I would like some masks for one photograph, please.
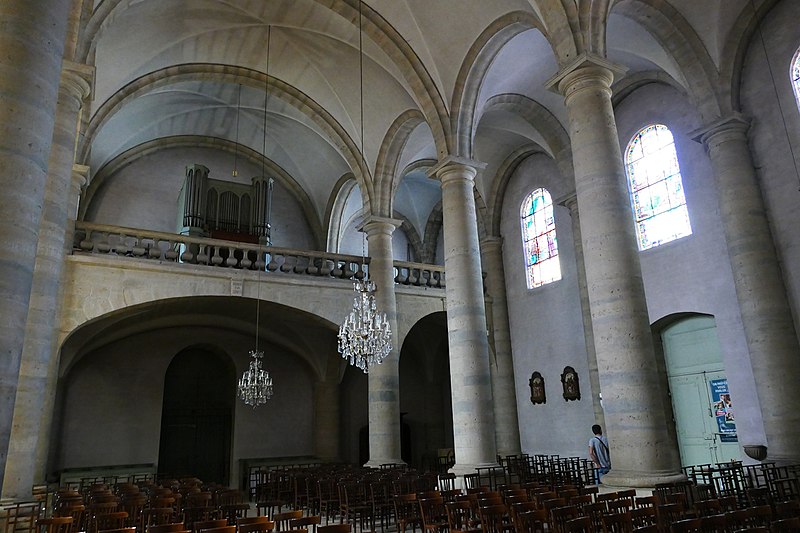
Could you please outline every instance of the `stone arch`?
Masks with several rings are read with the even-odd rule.
[[[543,153],[543,150],[537,144],[530,144],[517,149],[511,153],[503,162],[498,169],[492,182],[488,202],[489,200],[488,219],[490,222],[488,234],[492,236],[500,236],[501,230],[502,204],[509,181],[516,170],[523,161],[534,154]]]
[[[660,84],[669,86],[688,98],[688,94],[685,88],[670,75],[662,71],[647,71],[637,72],[626,76],[613,84],[612,89],[612,105],[616,107],[636,90],[649,84]]]
[[[386,216],[393,211],[394,195],[401,180],[401,176],[398,167],[403,150],[415,128],[424,122],[424,118],[418,110],[409,110],[395,119],[387,132],[381,145],[377,159],[374,179],[376,196],[372,214],[379,216]]]
[[[543,24],[536,16],[526,12],[513,12],[499,18],[489,25],[474,42],[462,64],[454,87],[462,89],[454,92],[451,108],[456,114],[452,117],[454,138],[453,143],[454,154],[469,159],[473,158],[475,129],[477,122],[476,113],[480,88],[492,62],[499,52],[513,37],[527,30],[536,29],[548,37]]]
[[[420,258],[423,251],[423,244],[419,234],[416,229],[406,216],[397,211],[393,211],[393,218],[403,221],[402,222],[399,229],[403,231],[409,243],[414,251],[414,255],[418,262],[420,262]]]
[[[725,108],[738,112],[741,108],[740,96],[741,92],[741,78],[745,56],[762,21],[773,7],[777,5],[779,0],[763,0],[755,9],[753,3],[749,3],[740,13],[729,33],[729,37],[724,44],[720,60],[720,84],[721,98],[725,99]]]
[[[393,60],[406,80],[430,127],[440,156],[444,156],[451,152],[448,142],[450,135],[449,117],[444,99],[425,66],[405,39],[376,11],[364,2],[362,7],[363,23],[362,31]],[[83,62],[89,62],[89,58],[93,56],[95,43],[103,28],[119,11],[129,6],[131,0],[103,0],[87,22],[77,49],[77,56]],[[312,0],[342,17],[356,27],[359,23],[359,3],[352,0]]]
[[[144,75],[132,81],[118,91],[101,106],[92,118],[83,141],[79,146],[77,161],[87,161],[92,140],[107,121],[127,103],[148,92],[171,84],[185,81],[210,80],[243,85],[261,90],[268,83],[270,94],[293,106],[317,124],[335,145],[347,162],[360,186],[365,206],[370,206],[373,195],[373,186],[368,167],[356,144],[343,127],[318,103],[294,87],[271,76],[267,79],[264,73],[248,68],[217,64],[194,63],[168,67]]]
[[[140,158],[160,150],[181,146],[202,147],[225,151],[231,153],[236,152],[239,156],[258,164],[262,163],[262,154],[248,147],[224,139],[201,136],[185,135],[156,139],[136,146],[122,153],[107,163],[97,171],[81,198],[78,220],[83,220],[95,195],[107,180],[111,179],[123,168],[133,163]],[[268,158],[263,161],[266,169],[280,184],[287,189],[301,206],[312,233],[317,249],[324,242],[322,226],[317,213],[307,193],[286,170]]]
[[[419,261],[425,263],[434,263],[439,234],[442,228],[443,220],[443,210],[441,199],[432,209],[427,221],[423,237],[423,243],[421,255]]]
[[[356,180],[352,173],[347,173],[340,178],[334,186],[330,196],[326,210],[325,220],[326,228],[326,251],[331,252],[335,252],[338,248],[341,237],[341,224],[345,206],[352,190],[357,184]]]
[[[227,329],[251,336],[255,336],[255,325],[252,319],[255,314],[256,299],[244,297],[187,295],[162,299],[131,305],[122,305],[91,318],[73,329],[61,344],[59,376],[64,377],[87,354],[104,344],[156,328],[169,327],[194,327],[203,326]],[[328,371],[321,362],[313,360],[311,351],[304,338],[274,328],[268,332],[270,343],[282,347],[299,358],[317,380],[323,380]],[[279,316],[283,314],[296,315],[321,329],[329,330],[333,339],[338,325],[308,310],[267,301],[262,298],[260,305],[262,313],[272,312]],[[198,311],[213,306],[216,301],[236,299],[243,316],[233,316],[221,314],[209,314]],[[261,328],[259,337],[264,337],[268,334]]]
[[[655,0],[619,0],[613,7],[616,13],[635,21],[648,31],[669,54],[678,66],[686,81],[686,90],[705,122],[723,113],[717,92],[717,69],[699,37],[685,18],[673,7],[667,3]]]

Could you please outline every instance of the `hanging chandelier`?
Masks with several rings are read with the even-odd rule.
[[[264,370],[262,366],[263,351],[250,350],[251,359],[248,370],[244,372],[239,381],[238,388],[239,397],[246,404],[255,407],[264,403],[272,397],[273,393],[273,388],[272,379],[268,371]]]
[[[348,360],[350,364],[360,369],[365,373],[369,373],[369,368],[381,363],[391,351],[392,347],[391,329],[385,313],[378,313],[374,296],[375,286],[374,282],[363,279],[355,279],[354,284],[354,290],[357,294],[354,299],[352,310],[340,327],[338,337],[338,349],[344,359]]]
[[[248,352],[251,358],[248,370],[243,373],[238,384],[238,397],[246,404],[255,407],[263,404],[273,396],[273,382],[269,372],[262,367],[263,351],[259,350],[259,341],[261,273],[266,267],[266,256],[261,247],[262,242],[260,239],[258,252],[254,265],[258,272],[257,277],[257,291],[255,337],[255,349]],[[271,26],[267,27],[267,35],[266,66],[263,130],[263,151],[261,165],[261,175],[265,176],[266,143],[267,129],[267,115],[269,76],[269,51],[271,36]],[[266,230],[265,243],[268,247],[272,245],[271,238],[271,212],[273,184],[271,177],[268,181],[267,192]],[[237,146],[238,144],[238,117],[237,119]],[[234,173],[236,171],[234,161]]]

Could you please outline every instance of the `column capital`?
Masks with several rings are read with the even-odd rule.
[[[627,71],[626,67],[611,62],[606,59],[594,54],[590,54],[583,52],[575,60],[563,68],[545,83],[545,87],[549,90],[564,95],[566,99],[573,93],[581,89],[600,86],[609,90],[612,83],[624,76]]]
[[[440,160],[434,165],[427,170],[427,174],[430,178],[437,179],[444,181],[446,176],[456,172],[460,174],[462,178],[473,180],[479,171],[486,167],[486,163],[481,162],[458,156],[448,155]]]
[[[68,92],[68,94],[81,101],[88,97],[93,91],[95,68],[89,65],[74,62],[64,59],[62,65],[60,87]]]
[[[395,229],[401,226],[404,220],[370,215],[366,215],[360,222],[356,228],[359,231],[366,233],[368,237],[372,235],[381,234],[392,235]]]
[[[750,120],[740,113],[734,112],[692,132],[689,135],[693,140],[704,145],[708,151],[711,142],[722,141],[734,139],[747,141],[747,132],[750,126]]]
[[[72,169],[72,180],[73,186],[82,189],[88,182],[90,167],[86,165],[77,164],[73,164]]]
[[[571,216],[574,216],[578,211],[577,193],[573,191],[555,200],[554,203],[568,208]]]
[[[487,236],[480,240],[481,249],[487,252],[498,253],[502,251],[502,247],[504,239],[500,236]]]

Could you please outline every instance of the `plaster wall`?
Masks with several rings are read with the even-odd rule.
[[[178,197],[185,178],[185,166],[197,163],[209,167],[209,179],[235,182],[249,185],[253,176],[261,175],[261,167],[241,157],[237,159],[238,177],[232,177],[233,153],[203,148],[177,147],[164,149],[138,159],[107,178],[94,195],[86,212],[85,221],[172,233],[176,233],[177,209]],[[276,179],[273,192],[272,237],[275,246],[304,250],[316,249],[315,241],[301,205],[282,183]]]
[[[651,84],[635,91],[618,105],[615,110],[621,148],[624,155],[629,142],[640,129],[652,123],[665,124],[673,133],[692,230],[691,235],[639,253],[649,314],[651,324],[676,313],[701,313],[714,315],[723,356],[723,361],[731,392],[737,404],[736,421],[740,444],[762,444],[765,438],[761,415],[734,287],[731,268],[719,213],[717,194],[710,162],[702,145],[691,139],[691,132],[704,126],[698,121],[699,115],[683,96],[670,86]]]
[[[800,28],[796,22],[800,16],[800,4],[790,0],[783,0],[769,12],[752,38],[744,60],[740,90],[741,110],[746,117],[753,117],[749,135],[751,149],[763,196],[794,319],[796,331],[800,331],[800,234],[797,230],[800,225],[800,118],[799,105],[791,83],[792,60],[800,47]],[[761,39],[769,52],[765,55]]]
[[[186,348],[199,345],[212,346],[226,354],[231,360],[237,379],[248,367],[252,338],[233,331],[208,327],[181,327],[154,330],[128,337],[96,349],[81,359],[61,381],[60,426],[54,434],[55,460],[49,470],[123,464],[158,463],[160,430],[165,373],[173,357]],[[264,363],[275,383],[275,396],[264,406],[254,409],[237,400],[234,405],[231,456],[231,486],[239,484],[239,459],[313,455],[313,395],[311,370],[300,358],[275,345],[267,344],[264,348],[266,355]]]
[[[529,290],[526,283],[519,212],[524,198],[538,187],[547,188],[555,202],[569,191],[554,162],[544,155],[536,154],[525,160],[517,169],[509,181],[503,202],[501,233],[504,240],[503,253],[515,379],[522,453],[585,457],[591,426],[594,422],[588,375],[588,368],[579,298],[571,219],[567,208],[556,205],[554,210],[562,280]],[[563,400],[560,378],[565,366],[572,366],[579,375],[582,396],[580,401]],[[547,400],[545,404],[532,405],[528,381],[535,370],[544,376]]]

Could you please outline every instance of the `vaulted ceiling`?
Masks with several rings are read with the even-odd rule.
[[[478,159],[487,164],[477,181],[479,194],[489,197],[498,173],[515,153],[540,151],[555,158],[568,142],[563,97],[545,89],[546,81],[583,51],[605,56],[628,69],[627,77],[617,82],[618,93],[648,82],[669,83],[680,89],[708,120],[737,103],[728,96],[735,91],[737,64],[753,26],[775,0],[367,0],[361,6],[357,0],[98,0],[88,1],[75,59],[97,67],[90,118],[79,148],[80,162],[90,165],[95,177],[123,157],[136,157],[138,147],[155,145],[177,136],[221,139],[259,154],[266,143],[266,156],[302,187],[321,220],[342,176],[352,172],[372,210],[402,212],[422,235],[429,211],[437,204],[438,188],[425,178],[424,169],[447,153]]]

